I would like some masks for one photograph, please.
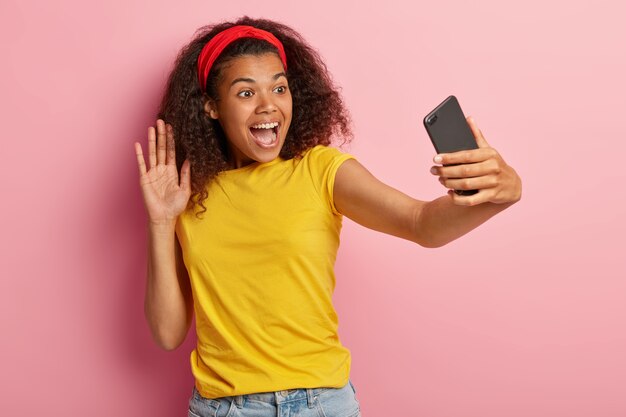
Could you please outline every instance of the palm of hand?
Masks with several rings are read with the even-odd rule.
[[[175,146],[172,128],[159,119],[157,123],[158,136],[155,132],[154,127],[150,127],[148,145],[150,169],[146,167],[140,143],[135,143],[135,147],[140,174],[140,183],[149,220],[156,223],[170,223],[175,221],[179,214],[185,209],[191,195],[190,178],[190,166],[189,161],[185,160],[181,168],[180,182],[175,160]]]
[[[179,184],[178,174],[176,165],[165,165],[159,164],[151,169],[140,177],[140,183],[150,219],[175,219],[185,208],[189,199],[190,193],[188,189],[182,188]]]

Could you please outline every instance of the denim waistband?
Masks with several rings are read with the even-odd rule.
[[[293,389],[269,392],[254,393],[230,396],[220,397],[223,399],[228,399],[235,403],[238,408],[242,408],[247,401],[252,400],[276,405],[293,401],[301,401],[306,399],[309,408],[314,407],[316,397],[320,394],[328,390],[342,388],[321,387],[317,388],[309,388]],[[202,398],[200,394],[194,386],[194,395]],[[217,401],[215,399],[210,401]]]

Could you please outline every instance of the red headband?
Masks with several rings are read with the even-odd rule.
[[[198,77],[202,91],[205,91],[206,85],[206,80],[213,64],[225,48],[234,41],[241,38],[254,38],[264,40],[276,47],[285,70],[287,70],[286,57],[282,43],[271,33],[251,26],[242,25],[238,25],[229,28],[215,35],[203,48],[198,59]]]

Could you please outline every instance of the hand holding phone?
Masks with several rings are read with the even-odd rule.
[[[447,98],[433,110],[425,116],[423,123],[437,153],[448,153],[471,149],[477,149],[478,145],[455,96],[452,95]],[[453,190],[457,195],[472,195],[478,192],[478,190]]]

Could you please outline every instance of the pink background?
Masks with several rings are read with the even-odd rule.
[[[346,218],[337,267],[336,307],[340,318],[340,337],[353,354],[352,378],[365,416],[491,417],[626,416],[626,289],[624,259],[626,99],[625,7],[618,1],[414,1],[219,2],[115,1],[111,2],[3,0],[0,4],[2,155],[2,253],[0,289],[0,330],[2,335],[0,415],[184,416],[193,383],[187,359],[195,341],[193,333],[176,352],[163,352],[152,342],[142,313],[145,278],[145,221],[132,142],[147,142],[147,127],[153,123],[162,88],[176,54],[201,25],[246,14],[283,21],[301,32],[323,55],[353,114],[356,138],[348,149],[381,180],[419,199],[431,200],[446,192],[429,170],[434,151],[421,124],[422,117],[449,94],[457,95],[467,115],[473,115],[490,143],[524,179],[523,200],[466,236],[440,249],[430,249],[362,228]]]

